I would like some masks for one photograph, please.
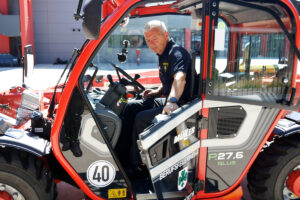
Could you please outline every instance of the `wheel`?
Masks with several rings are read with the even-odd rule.
[[[249,171],[247,178],[248,180],[248,188],[250,193],[253,200],[299,200],[300,198],[299,191],[300,177],[299,173],[300,169],[300,135],[299,133],[285,138],[276,138],[272,144],[267,147],[260,153],[258,157]]]
[[[26,152],[19,150],[11,148],[4,148],[0,150],[0,199],[6,199],[23,200],[27,199],[34,200],[48,200],[57,198],[56,186],[53,179],[52,175],[46,168],[42,160]]]

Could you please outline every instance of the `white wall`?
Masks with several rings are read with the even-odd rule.
[[[63,60],[68,60],[71,55],[74,48],[80,48],[85,40],[85,38],[81,28],[81,21],[77,21],[73,18],[73,14],[77,9],[77,5],[78,1],[72,0],[33,0],[34,29],[35,46],[36,56],[36,63],[54,63],[58,57]],[[72,30],[75,29],[75,32]]]

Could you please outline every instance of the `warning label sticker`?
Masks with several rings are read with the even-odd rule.
[[[127,196],[127,189],[125,188],[122,188],[118,189],[109,189],[108,192],[108,197],[109,199],[118,198],[123,198]]]

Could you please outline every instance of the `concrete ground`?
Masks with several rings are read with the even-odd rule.
[[[55,86],[65,66],[65,65],[40,64],[35,66],[34,72],[29,80],[26,80],[27,85],[31,88],[36,90],[40,90]],[[0,91],[8,90],[11,86],[22,86],[22,67],[0,67]],[[64,182],[57,183],[58,195],[58,200],[81,200],[85,197],[82,191]],[[245,178],[242,182],[243,191],[245,200],[251,200],[250,196],[247,189],[247,182]],[[148,66],[143,67],[138,67],[143,69],[143,71],[147,71]],[[134,73],[134,69],[125,70],[130,73]]]
[[[84,193],[79,189],[69,184],[64,182],[61,182],[57,184],[58,198],[58,200],[80,200],[84,199]]]

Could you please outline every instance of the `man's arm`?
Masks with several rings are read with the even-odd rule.
[[[163,86],[158,87],[160,88],[154,89],[148,89],[144,91],[143,96],[144,98],[148,98],[153,97],[153,98],[157,97],[162,94],[163,90]]]
[[[186,73],[179,71],[174,76],[174,78],[171,89],[167,102],[166,106],[164,108],[163,112],[168,114],[172,112],[178,108],[178,105],[175,103],[168,102],[171,97],[175,97],[178,101],[179,99],[183,93],[186,82]]]
[[[175,97],[178,101],[179,99],[183,93],[186,82],[186,74],[183,72],[180,71],[178,72],[174,75],[174,79],[172,85],[170,93],[168,98],[173,97]]]

